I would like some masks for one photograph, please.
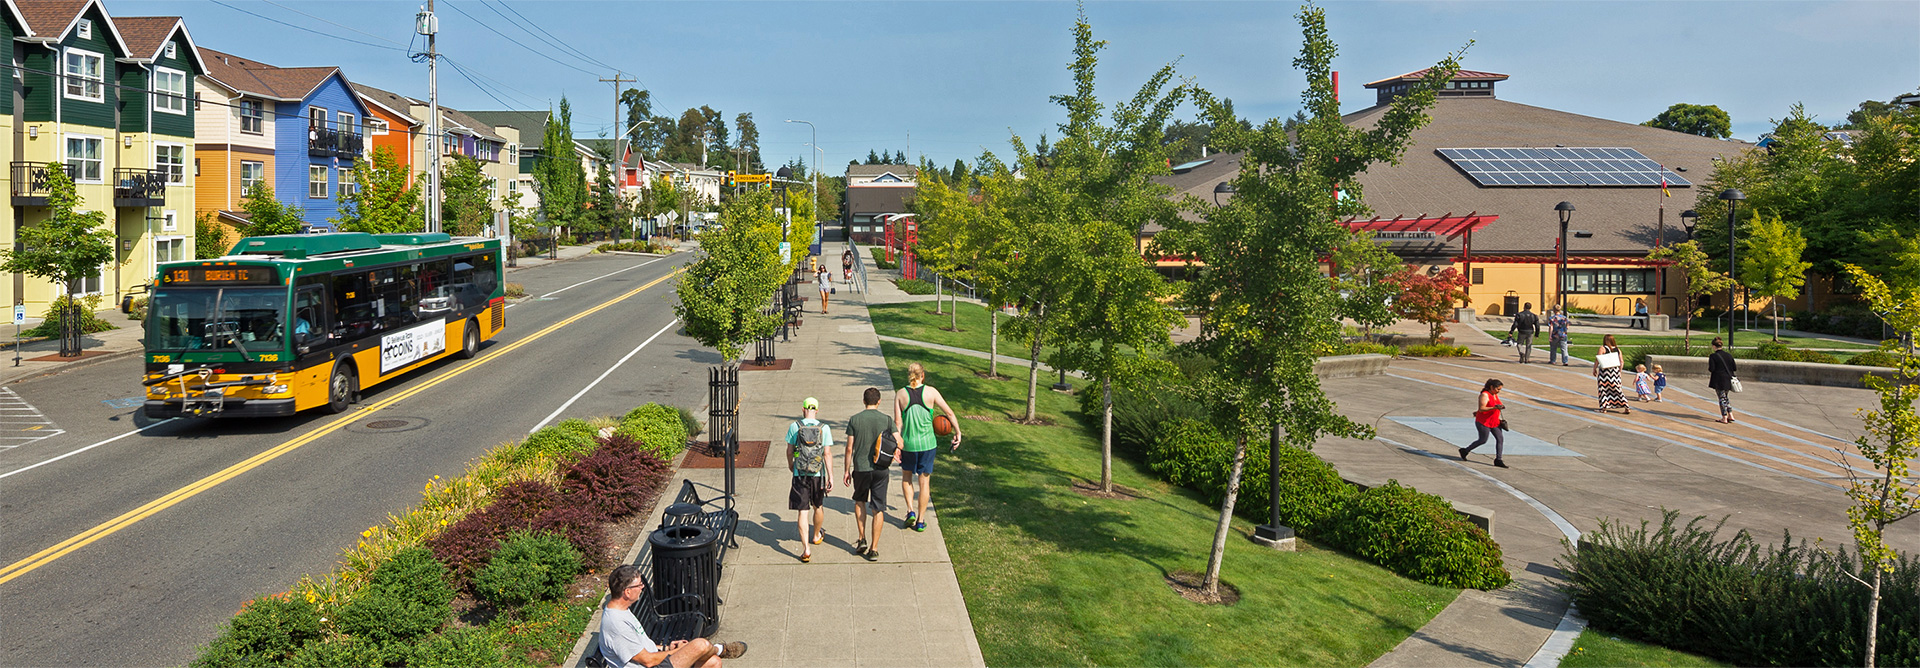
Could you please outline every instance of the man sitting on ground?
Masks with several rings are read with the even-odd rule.
[[[600,642],[602,655],[608,664],[622,668],[668,666],[675,668],[721,668],[721,658],[731,659],[743,655],[747,648],[746,643],[737,641],[717,646],[703,638],[675,641],[662,648],[650,639],[631,609],[645,591],[640,568],[629,563],[615,568],[609,576],[610,599],[602,613]]]

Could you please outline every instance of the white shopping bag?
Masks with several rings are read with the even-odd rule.
[[[1597,354],[1596,361],[1599,367],[1604,369],[1609,368],[1618,368],[1622,366],[1620,353],[1615,352]]]

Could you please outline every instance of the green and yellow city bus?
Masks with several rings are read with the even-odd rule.
[[[384,234],[332,233],[252,237],[241,240],[225,258],[162,263],[149,299],[145,343],[145,414],[154,418],[283,416],[318,407],[336,413],[347,410],[362,390],[449,355],[472,358],[481,343],[502,331],[505,305],[501,245],[498,239],[452,238],[442,233]]]

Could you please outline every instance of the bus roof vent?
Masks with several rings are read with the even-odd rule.
[[[415,246],[439,244],[448,242],[451,238],[447,233],[425,233],[414,233],[375,234],[371,236],[381,244],[401,246]]]
[[[235,248],[235,253],[241,255],[271,255],[291,259],[303,259],[308,257],[332,253],[378,249],[382,244],[373,235],[362,233],[328,233],[324,234],[303,234],[250,237],[242,240]]]

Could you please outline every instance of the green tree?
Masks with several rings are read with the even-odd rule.
[[[735,147],[743,157],[741,164],[737,167],[740,171],[757,173],[766,171],[760,155],[760,137],[752,113],[746,112],[736,115],[735,124],[737,137]]]
[[[1215,128],[1210,141],[1221,150],[1244,152],[1233,201],[1223,206],[1187,201],[1198,220],[1176,220],[1156,240],[1178,255],[1195,258],[1207,265],[1186,287],[1183,302],[1201,316],[1202,335],[1189,346],[1218,364],[1195,383],[1195,395],[1210,409],[1215,426],[1236,444],[1203,585],[1207,596],[1217,596],[1220,569],[1244,467],[1249,438],[1279,431],[1283,444],[1308,449],[1322,435],[1369,438],[1373,430],[1338,413],[1321,388],[1312,368],[1318,356],[1340,340],[1340,297],[1320,270],[1320,258],[1351,238],[1340,222],[1349,198],[1357,203],[1363,194],[1355,177],[1374,163],[1398,160],[1416,130],[1426,125],[1438,91],[1458,72],[1458,53],[1441,60],[1391,106],[1370,129],[1345,124],[1331,82],[1331,62],[1338,48],[1328,36],[1323,9],[1307,6],[1297,15],[1303,30],[1303,46],[1293,65],[1307,76],[1303,104],[1308,119],[1288,133],[1283,119],[1271,119],[1249,129],[1213,95],[1199,91],[1195,101]]]
[[[548,226],[556,229],[575,224],[585,203],[585,173],[574,150],[569,101],[562,97],[558,114],[548,120],[542,140],[543,156],[534,166],[535,185],[540,197],[540,213]]]
[[[1731,128],[1730,117],[1725,111],[1714,105],[1701,105],[1678,103],[1641,125],[1712,138],[1723,139],[1731,136]]]
[[[195,220],[195,259],[210,259],[224,256],[233,247],[226,227],[213,219],[214,214],[210,212],[197,216]]]
[[[443,161],[441,184],[442,192],[442,220],[444,231],[456,236],[478,236],[492,223],[495,211],[489,189],[494,180],[482,173],[480,161],[468,156],[456,154],[451,161]]]
[[[1801,260],[1808,242],[1799,232],[1776,216],[1757,215],[1749,226],[1748,233],[1742,240],[1740,278],[1750,294],[1771,299],[1774,323],[1774,341],[1779,341],[1779,300],[1798,298],[1811,263]]]
[[[720,212],[720,227],[703,232],[699,238],[703,256],[688,267],[678,280],[676,314],[686,325],[687,335],[718,352],[728,366],[736,364],[746,344],[773,334],[782,316],[761,314],[774,292],[785,282],[794,267],[777,256],[782,227],[772,213],[772,193],[757,188],[727,201]]]
[[[1864,100],[1855,109],[1848,114],[1846,123],[1833,127],[1837,130],[1857,130],[1865,128],[1867,121],[1871,118],[1889,115],[1900,109],[1901,105],[1896,102],[1883,102],[1875,100]]]
[[[420,231],[424,223],[421,213],[423,206],[422,191],[411,173],[402,168],[391,148],[382,146],[373,149],[370,159],[364,156],[356,162],[353,172],[354,187],[340,188],[337,195],[340,217],[330,219],[342,232],[397,233]]]
[[[784,194],[786,200],[785,205],[790,213],[791,223],[788,236],[791,246],[788,262],[797,267],[811,255],[810,243],[817,229],[817,225],[810,190],[803,188],[787,188]]]
[[[16,244],[11,248],[0,248],[0,269],[49,281],[62,287],[61,292],[71,292],[78,281],[100,273],[102,266],[115,260],[114,239],[104,212],[75,210],[80,200],[73,182],[64,169],[49,169],[48,176],[47,219],[37,224],[20,226],[16,232]],[[85,319],[79,300],[69,298],[59,303],[68,309],[61,321],[63,325],[61,356],[80,356],[81,328]]]
[[[1728,290],[1734,283],[1725,273],[1714,270],[1714,260],[1701,250],[1696,240],[1659,247],[1649,252],[1647,259],[1666,263],[1670,268],[1679,270],[1685,277],[1686,314],[1684,344],[1686,350],[1691,351],[1691,319],[1698,310],[1697,297]]]
[[[1920,301],[1913,298],[1914,285],[1892,287],[1856,264],[1843,269],[1861,292],[1870,309],[1909,344],[1899,350],[1900,363],[1891,381],[1870,375],[1863,380],[1879,395],[1880,409],[1860,411],[1865,434],[1854,442],[1863,457],[1872,462],[1879,474],[1868,475],[1843,466],[1849,479],[1848,494],[1853,503],[1847,514],[1863,564],[1871,571],[1871,582],[1854,577],[1871,590],[1866,627],[1865,666],[1872,668],[1876,660],[1878,621],[1884,575],[1892,571],[1901,558],[1884,538],[1888,527],[1920,512],[1920,483],[1911,474],[1911,464],[1920,454],[1920,414],[1916,414],[1915,403],[1920,397],[1920,361],[1911,343],[1915,332],[1920,330]]]
[[[261,183],[256,185],[244,196],[241,207],[249,222],[241,234],[248,237],[293,234],[299,233],[303,227],[303,211],[297,207],[280,203],[269,185]]]
[[[1726,226],[1728,203],[1717,196],[1727,189],[1738,189],[1747,197],[1737,210],[1740,225],[1751,219],[1753,211],[1766,210],[1798,228],[1809,242],[1810,257],[1816,258],[1816,269],[1833,276],[1844,262],[1860,263],[1869,250],[1863,246],[1862,221],[1832,219],[1822,212],[1834,204],[1836,179],[1851,169],[1843,155],[1844,145],[1824,138],[1827,130],[1796,104],[1785,119],[1777,120],[1766,150],[1755,150],[1720,162],[1705,188],[1697,188],[1695,208],[1701,218],[1696,235],[1701,249],[1716,260],[1718,270],[1727,270],[1728,236]],[[1736,236],[1746,236],[1746,230],[1735,229]]]
[[[1405,265],[1402,259],[1387,249],[1386,245],[1375,240],[1372,232],[1356,231],[1330,254],[1336,288],[1342,296],[1341,317],[1354,320],[1366,331],[1392,324],[1397,318],[1391,304],[1399,292],[1399,283],[1388,279],[1398,273]]]

